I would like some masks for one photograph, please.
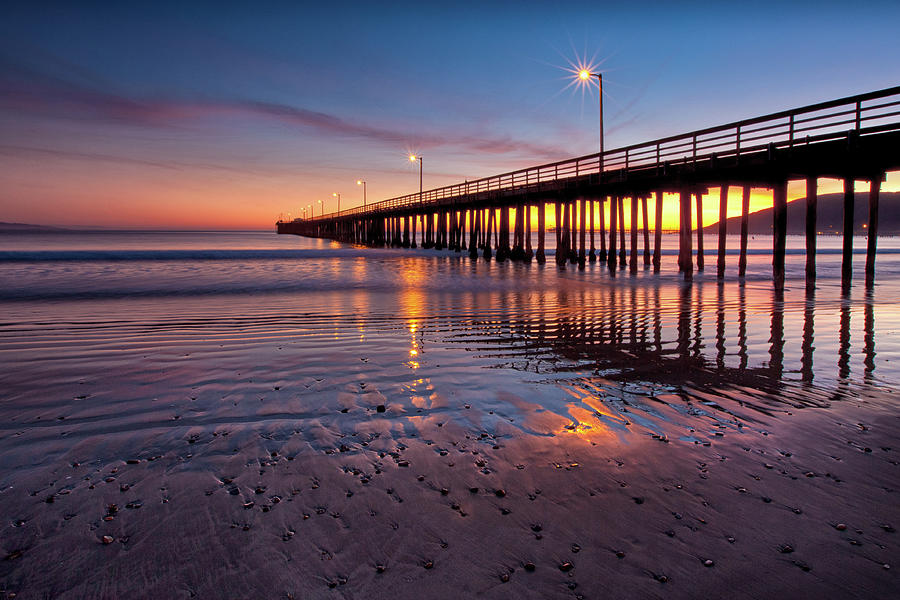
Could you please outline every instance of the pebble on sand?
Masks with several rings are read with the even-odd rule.
[[[567,561],[559,565],[559,567],[560,571],[565,572],[571,571],[574,567],[574,565],[570,562]]]
[[[100,540],[104,545],[108,545],[112,543],[113,543],[114,539],[113,537],[108,535],[103,535]]]

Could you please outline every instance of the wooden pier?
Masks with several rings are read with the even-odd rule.
[[[746,272],[750,188],[771,190],[773,199],[773,278],[776,289],[784,286],[788,180],[806,181],[806,275],[809,283],[815,280],[817,186],[819,178],[835,178],[844,181],[842,283],[851,284],[855,182],[870,182],[866,282],[874,283],[879,191],[886,172],[900,168],[900,90],[898,86],[616,149],[429,190],[317,217],[277,222],[278,233],[320,237],[369,246],[418,247],[467,251],[470,257],[486,259],[545,262],[545,214],[551,204],[556,218],[556,262],[584,266],[587,261],[604,260],[613,274],[621,267],[636,271],[639,263],[660,271],[663,213],[677,209],[679,241],[678,267],[687,279],[695,269],[704,270],[702,195],[718,187],[720,194],[716,273],[721,279],[725,275],[727,194],[732,186],[742,190],[742,221],[738,269],[741,278]],[[652,252],[647,200],[653,198],[655,209]],[[696,259],[693,250],[693,204],[697,205]],[[677,194],[677,207],[665,209],[664,194]],[[537,252],[531,248],[532,224],[537,221]],[[630,211],[630,239],[627,244],[625,207]],[[595,248],[595,235],[601,239],[599,253]],[[600,217],[595,230],[594,214]]]

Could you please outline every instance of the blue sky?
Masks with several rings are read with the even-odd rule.
[[[356,3],[183,3],[6,3],[0,31],[0,220],[71,224],[182,226],[268,226],[278,214],[342,193],[345,207],[362,201],[355,179],[366,178],[371,201],[407,193],[418,187],[417,170],[404,159],[409,150],[424,154],[426,188],[597,151],[597,92],[570,87],[569,65],[587,58],[603,70],[607,149],[797,106],[900,84],[900,3],[773,2],[559,3]]]

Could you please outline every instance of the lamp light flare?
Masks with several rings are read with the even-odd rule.
[[[582,69],[583,70],[579,71],[578,76],[581,80],[587,80],[590,78],[591,74],[588,70]]]

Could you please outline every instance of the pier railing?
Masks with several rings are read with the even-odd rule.
[[[820,143],[857,135],[861,136],[900,130],[900,86],[789,110],[606,151],[601,155],[597,153],[446,186],[406,195],[309,219],[315,221],[375,214],[405,209],[444,206],[473,195],[486,192],[509,191],[519,193],[533,189],[540,190],[545,184],[599,175],[610,180],[627,174],[650,171],[659,172],[670,165],[688,164],[713,158],[739,160],[744,156],[773,150]]]

